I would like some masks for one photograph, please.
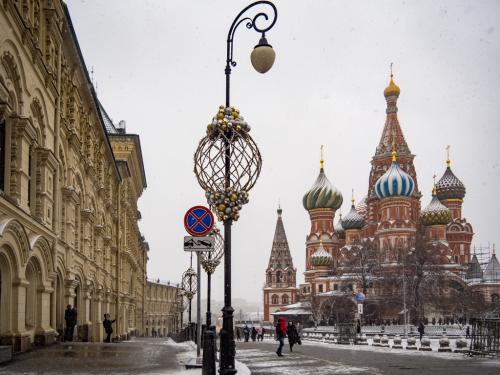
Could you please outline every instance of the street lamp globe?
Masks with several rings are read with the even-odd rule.
[[[252,65],[257,72],[261,73],[265,73],[270,70],[274,63],[276,55],[274,50],[270,44],[268,44],[267,39],[263,35],[258,44],[254,48],[252,52],[250,57]]]

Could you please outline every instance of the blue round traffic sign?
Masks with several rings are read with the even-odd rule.
[[[365,299],[365,294],[361,292],[357,292],[359,293],[356,293],[355,298],[358,303],[363,303]]]
[[[194,206],[187,211],[184,217],[184,225],[187,232],[193,236],[204,236],[209,233],[212,229],[214,225],[214,218],[212,213],[209,208],[202,206]]]

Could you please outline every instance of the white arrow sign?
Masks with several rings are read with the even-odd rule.
[[[184,236],[184,251],[206,252],[213,251],[214,243],[214,238],[210,236],[200,237],[188,236]]]

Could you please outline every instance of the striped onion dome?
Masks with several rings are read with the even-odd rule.
[[[349,213],[344,217],[342,221],[342,225],[345,230],[356,229],[361,229],[365,226],[365,221],[363,217],[356,211],[354,203],[354,199],[353,198],[351,209]]]
[[[320,172],[311,189],[303,196],[303,205],[306,210],[309,210],[321,208],[328,208],[336,210],[342,205],[343,201],[342,195],[338,189],[333,186],[325,175],[323,166],[321,164]]]
[[[367,197],[365,196],[362,200],[358,202],[356,206],[356,210],[361,216],[366,217],[367,212],[368,208],[366,201]]]
[[[333,263],[333,256],[325,250],[321,242],[320,241],[320,245],[318,249],[312,254],[311,259],[311,264],[314,266],[331,266]]]
[[[410,175],[400,168],[396,160],[396,152],[392,151],[392,163],[388,170],[375,182],[375,192],[378,198],[381,199],[389,197],[402,196],[410,196],[414,190],[414,180]]]
[[[436,187],[433,190],[433,196],[431,201],[427,207],[422,210],[420,215],[422,223],[427,226],[436,225],[445,225],[451,222],[452,216],[450,210],[440,202],[436,194]]]
[[[341,213],[339,219],[337,222],[334,226],[334,232],[340,240],[345,238],[345,231],[342,225],[342,215]]]
[[[465,195],[466,190],[464,185],[454,174],[451,169],[448,160],[448,166],[445,172],[441,178],[436,185],[436,190],[438,199],[442,200],[447,199],[463,199]]]

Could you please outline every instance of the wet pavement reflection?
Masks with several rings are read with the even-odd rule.
[[[78,343],[74,342],[70,344],[64,343],[36,349],[30,352],[15,356],[13,361],[0,367],[0,374],[41,374],[45,375],[52,374],[162,374],[173,373],[173,370],[180,369],[176,357],[183,349],[177,346],[169,345],[164,339],[155,339],[139,338],[130,341],[118,343]]]

